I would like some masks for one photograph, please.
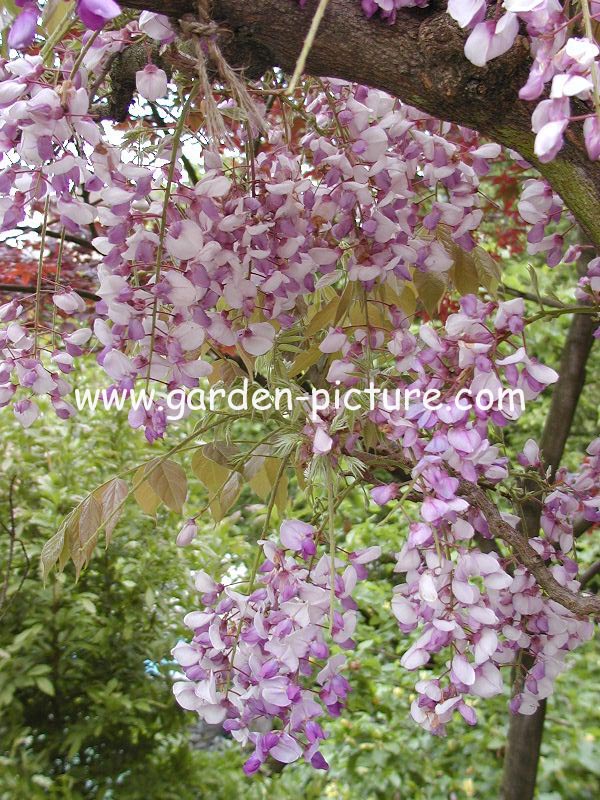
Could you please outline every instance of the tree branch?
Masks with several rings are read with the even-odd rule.
[[[71,234],[65,233],[64,236],[64,240],[77,245],[87,250],[98,252],[90,240]],[[41,227],[19,227],[15,229],[20,233],[33,233],[41,235],[42,229]],[[45,236],[50,238],[61,239],[63,236],[61,232],[46,229]]]
[[[559,378],[553,389],[551,405],[544,428],[540,449],[545,464],[551,468],[550,480],[552,480],[560,464],[572,425],[580,394],[585,384],[586,376],[586,366],[594,340],[593,334],[597,324],[591,316],[578,314],[573,317],[564,348],[559,369]]]
[[[514,288],[502,282],[500,288],[503,293],[514,297],[518,297],[535,303],[539,305],[547,306],[552,308],[561,309],[565,308],[565,305],[559,301],[550,297],[543,296],[539,297],[534,293]]]
[[[581,588],[584,588],[596,575],[600,574],[600,561],[597,561],[584,572],[581,576],[580,582]]]
[[[483,489],[474,484],[461,479],[459,486],[460,493],[472,505],[482,511],[494,536],[503,540],[511,549],[520,563],[532,573],[540,586],[550,598],[579,616],[600,615],[600,598],[592,595],[579,594],[563,586],[557,582],[543,560],[531,546],[525,536],[510,525],[503,519],[498,509]]]

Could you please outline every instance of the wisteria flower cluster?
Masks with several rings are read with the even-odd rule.
[[[478,182],[501,151],[497,145],[480,144],[474,135],[466,151],[453,140],[457,131],[448,124],[440,136],[438,123],[376,91],[332,81],[326,91],[317,93],[308,108],[318,127],[301,141],[301,154],[290,153],[274,130],[270,150],[258,155],[251,188],[247,175],[227,174],[220,156],[210,151],[204,154],[205,175],[194,187],[179,183],[176,195],[164,181],[172,160],[174,181],[182,178],[177,157],[166,146],[159,159],[140,164],[122,161],[121,149],[108,143],[91,115],[87,73],[137,35],[134,23],[116,39],[109,35],[96,38],[77,73],[57,88],[43,82],[45,68],[39,56],[28,56],[1,65],[0,108],[2,147],[20,158],[2,172],[1,229],[15,229],[40,203],[49,202],[65,232],[78,236],[91,224],[99,232],[92,243],[103,258],[98,268],[99,298],[93,330],[81,328],[64,337],[63,347],[48,353],[27,330],[30,309],[25,301],[12,301],[0,309],[0,317],[7,326],[0,339],[3,355],[1,404],[11,403],[19,385],[26,391],[15,396],[15,412],[24,425],[32,424],[39,413],[36,396],[48,393],[58,414],[69,417],[75,410],[68,400],[69,385],[64,377],[74,368],[74,359],[97,340],[102,347],[97,359],[119,390],[151,379],[174,388],[192,388],[211,371],[209,363],[195,356],[206,343],[217,349],[239,347],[251,357],[264,355],[275,347],[277,330],[291,327],[296,300],[341,277],[337,263],[347,253],[346,276],[370,290],[391,281],[401,288],[429,272],[445,285],[453,262],[453,247],[471,252],[482,216]],[[557,234],[543,238],[543,228],[559,214],[557,203],[549,207],[543,189],[535,196],[526,186],[522,214],[534,222],[537,251],[561,252]],[[132,424],[143,425],[150,440],[165,433],[166,415],[156,407]],[[81,313],[85,303],[68,287],[56,291],[53,303],[66,315]],[[421,203],[438,186],[448,198]],[[143,87],[157,79],[146,71],[138,81]],[[434,234],[443,228],[449,236],[445,244]],[[336,135],[337,125],[344,125],[343,140]],[[170,308],[169,322],[159,311]],[[76,155],[70,142],[79,143]]]
[[[541,700],[553,693],[555,679],[565,667],[567,653],[590,638],[594,629],[590,621],[577,618],[573,613],[543,595],[534,578],[524,567],[511,568],[510,561],[497,552],[484,552],[472,547],[475,536],[485,539],[491,535],[487,521],[480,511],[456,496],[458,481],[437,465],[425,471],[430,486],[436,491],[422,506],[423,522],[413,523],[406,544],[398,555],[396,571],[405,574],[405,582],[395,587],[392,609],[404,634],[419,628],[419,637],[403,655],[401,662],[405,668],[415,671],[435,658],[437,653],[449,654],[438,676],[416,684],[417,698],[410,709],[414,720],[432,732],[440,734],[456,710],[468,724],[476,724],[476,711],[466,703],[466,697],[491,697],[505,691],[500,668],[514,664],[518,652],[528,654],[520,660],[519,690],[510,701],[512,711],[532,715]],[[577,509],[589,502],[571,493],[555,491],[546,498],[542,520],[543,536],[530,540],[530,544],[548,564],[560,585],[577,590],[577,566],[568,556],[572,543],[572,520]],[[518,525],[517,517],[508,521]]]
[[[523,28],[527,33],[533,58],[528,80],[518,93],[521,100],[539,101],[532,117],[532,129],[536,133],[535,154],[542,163],[552,160],[563,146],[565,132],[571,120],[582,116],[572,113],[572,100],[582,101],[588,107],[584,117],[584,136],[588,154],[591,160],[600,159],[600,77],[598,62],[600,51],[593,29],[600,7],[595,0],[583,0],[574,5],[561,3],[556,0],[505,0],[501,3],[484,0],[449,0],[447,10],[449,15],[463,28],[470,32],[465,44],[465,55],[473,64],[482,67],[489,61],[509,51]],[[361,0],[362,7],[368,18],[376,14],[393,25],[398,9],[429,6],[429,0]],[[549,84],[550,88],[549,98],[540,100]]]
[[[352,650],[357,614],[352,592],[358,580],[366,576],[365,564],[379,556],[380,547],[350,553],[346,559],[335,558],[334,584],[328,555],[317,556],[318,533],[312,525],[291,518],[281,524],[280,543],[261,541],[264,559],[258,570],[257,586],[245,595],[232,584],[217,583],[203,571],[195,573],[195,586],[201,594],[202,610],[188,612],[183,622],[195,633],[189,643],[180,642],[172,652],[187,678],[174,684],[175,699],[183,708],[197,712],[200,718],[211,724],[220,724],[240,743],[252,742],[254,751],[243,767],[247,774],[255,773],[269,757],[285,764],[303,758],[317,769],[329,769],[318,747],[327,736],[319,722],[324,715],[339,716],[350,688],[342,672],[346,660],[342,650]],[[337,606],[332,613],[332,592]]]

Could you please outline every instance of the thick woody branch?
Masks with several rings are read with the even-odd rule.
[[[553,576],[543,560],[531,546],[525,536],[510,525],[503,519],[498,509],[482,488],[461,479],[459,487],[460,494],[483,513],[494,536],[502,540],[509,546],[519,562],[533,574],[540,586],[550,598],[579,616],[595,615],[600,617],[600,598],[592,595],[579,594],[559,584]]]
[[[565,146],[557,158],[548,164],[540,164],[534,156],[530,117],[533,106],[518,99],[518,92],[527,77],[530,61],[527,39],[519,37],[511,50],[480,69],[465,59],[463,51],[466,35],[446,13],[446,4],[440,0],[433,0],[426,9],[399,9],[395,25],[364,17],[358,0],[330,0],[307,61],[306,72],[315,76],[335,77],[379,88],[432,115],[470,127],[516,151],[541,171],[567,205],[595,245],[600,248],[600,162],[590,162],[586,154],[580,125],[570,128]],[[246,68],[247,74],[255,77],[276,66],[292,73],[317,5],[317,0],[308,0],[304,8],[295,0],[214,0],[213,18],[231,31],[231,37],[220,46],[231,65]],[[195,10],[195,0],[125,0],[125,5],[133,8],[154,10],[177,19]]]
[[[526,534],[515,529],[504,520],[497,506],[487,493],[486,487],[459,478],[458,494],[469,502],[471,506],[480,510],[486,519],[493,538],[503,541],[510,549],[519,564],[527,568],[550,599],[558,603],[578,616],[600,616],[600,598],[592,595],[581,594],[564,587],[555,579],[547,565],[529,543],[528,539],[536,535],[539,527],[539,504],[536,504],[538,519],[538,528],[532,529],[528,526]],[[386,470],[396,480],[405,483],[410,480],[412,469],[410,462],[398,454],[386,453],[376,457],[363,452],[360,459],[374,468],[379,467]],[[378,482],[372,472],[368,471],[363,476],[372,483]],[[412,492],[408,499],[419,501],[422,497]],[[492,545],[487,550],[495,549]]]

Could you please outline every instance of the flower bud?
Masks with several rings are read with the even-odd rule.
[[[196,536],[198,528],[194,520],[189,518],[180,531],[176,539],[176,545],[179,547],[184,547],[190,544]]]

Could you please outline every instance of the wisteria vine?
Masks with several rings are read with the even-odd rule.
[[[528,352],[528,325],[565,313],[599,313],[600,258],[592,256],[577,285],[574,303],[528,316],[523,298],[498,299],[499,266],[483,247],[490,204],[481,184],[499,163],[517,165],[525,177],[517,206],[532,255],[544,254],[549,266],[574,262],[588,246],[569,239],[570,216],[553,189],[514,154],[468,130],[433,118],[380,91],[338,80],[307,79],[300,94],[287,94],[278,74],[246,88],[266,133],[245,114],[239,91],[215,88],[225,136],[222,143],[202,138],[209,114],[204,59],[208,48],[199,31],[148,11],[119,22],[120,7],[111,0],[77,0],[78,23],[69,17],[59,32],[83,24],[77,48],[57,37],[50,52],[35,38],[40,8],[33,2],[16,0],[21,10],[8,32],[9,57],[0,60],[0,230],[13,238],[26,221],[41,219],[37,286],[0,306],[0,407],[11,407],[21,425],[32,426],[48,402],[61,419],[74,416],[69,377],[83,356],[94,352],[111,392],[143,386],[191,390],[228,360],[269,384],[285,383],[301,394],[308,369],[326,363],[317,380],[342,390],[366,386],[436,395],[440,405],[390,406],[384,398],[346,414],[333,406],[295,420],[296,466],[305,474],[325,463],[330,477],[347,464],[369,484],[375,505],[414,503],[406,541],[397,556],[391,609],[403,634],[416,632],[400,663],[416,672],[438,654],[431,679],[418,678],[411,717],[432,733],[441,734],[455,712],[475,725],[474,700],[504,692],[502,672],[527,652],[510,709],[530,715],[550,692],[570,650],[592,635],[573,552],[575,519],[599,523],[600,438],[591,442],[578,472],[561,471],[550,481],[535,441],[529,440],[513,465],[502,448],[501,433],[524,412],[502,392],[515,389],[528,404],[559,376]],[[239,587],[229,573],[218,582],[200,570],[194,578],[201,604],[184,618],[193,637],[172,652],[183,673],[173,688],[179,704],[255,748],[244,768],[251,775],[270,757],[287,764],[302,757],[318,770],[328,768],[319,746],[326,736],[322,718],[341,714],[350,687],[342,672],[359,614],[352,592],[382,548],[345,553],[336,539],[333,478],[329,479],[329,514],[316,524],[285,518],[277,541],[261,538],[257,570]],[[599,8],[587,0],[567,11],[555,0],[510,0],[493,5],[481,0],[449,0],[448,13],[469,32],[464,54],[477,66],[503,54],[526,31],[534,59],[521,99],[539,101],[532,118],[537,158],[555,159],[571,121],[573,97],[579,100],[588,157],[600,158],[597,46],[591,26]],[[533,480],[539,488],[542,530],[528,541],[530,556],[521,561],[463,484],[498,492],[510,474],[519,486]],[[50,234],[64,242],[89,239],[97,262],[96,302],[44,273],[44,251]],[[107,92],[115,59],[134,47],[143,55],[136,71],[136,136],[111,127]],[[130,412],[130,423],[152,442],[168,433],[166,408],[157,403]],[[364,13],[394,23],[399,8],[428,5],[420,0],[361,0]],[[178,546],[191,544],[197,524],[190,519],[179,533]],[[563,590],[560,603],[539,585],[541,573]],[[483,392],[493,398],[487,408],[457,398]],[[520,517],[504,512],[502,523],[519,532]],[[440,303],[452,290],[461,297],[440,314]],[[142,122],[151,117],[163,132],[148,133]],[[188,165],[193,147],[198,174]]]

